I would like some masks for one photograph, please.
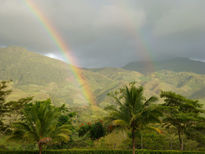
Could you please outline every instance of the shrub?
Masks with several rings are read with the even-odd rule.
[[[69,150],[65,149],[66,150],[51,150],[43,151],[42,154],[130,154],[133,152],[130,150],[104,150],[86,149],[73,149]],[[187,151],[183,151],[165,150],[136,150],[136,154],[205,154],[205,152],[201,152]],[[0,151],[0,154],[38,154],[38,151]]]
[[[87,134],[88,134],[91,139],[94,140],[99,139],[99,138],[104,136],[106,132],[104,127],[102,123],[102,121],[98,121],[92,124],[88,123],[84,125],[85,124],[81,124],[80,126],[80,130],[79,128],[78,133],[79,137],[81,137]]]

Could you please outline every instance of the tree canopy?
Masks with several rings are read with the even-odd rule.
[[[64,124],[58,125],[59,121],[58,120],[61,114],[61,108],[56,107],[52,105],[50,99],[43,101],[37,101],[32,104],[33,103],[27,104],[26,104],[23,110],[23,117],[22,122],[15,123],[15,130],[12,139],[19,139],[27,142],[36,143],[38,144],[40,152],[41,153],[43,145],[49,143],[47,142],[51,142],[55,143],[57,141],[67,141],[69,140],[70,130],[70,125],[66,124]]]
[[[153,96],[147,99],[144,97],[143,92],[143,87],[136,87],[134,83],[130,83],[130,85],[123,88],[111,95],[114,99],[114,101],[115,105],[111,105],[106,108],[109,113],[109,115],[107,118],[113,125],[121,128],[130,130],[131,132],[132,140],[133,154],[135,153],[135,139],[136,133],[141,131],[144,127],[151,123],[153,123],[160,122],[159,118],[162,114],[159,106],[153,103],[157,102],[157,98]]]
[[[197,125],[197,123],[204,120],[205,119],[199,115],[202,113],[204,113],[204,110],[202,110],[202,104],[201,104],[196,100],[194,100],[188,99],[183,96],[170,91],[166,92],[167,91],[162,91],[160,96],[165,99],[163,104],[165,111],[165,117],[163,120],[163,126],[167,128],[174,127],[177,131],[178,136],[180,145],[180,149],[182,150],[184,149],[184,145],[183,141],[186,130],[192,127]]]

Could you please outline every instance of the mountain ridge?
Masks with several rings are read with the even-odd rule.
[[[82,86],[85,86],[77,83],[75,77],[70,69],[70,65],[61,61],[28,51],[22,48],[11,47],[7,48],[0,48],[0,80],[13,80],[13,92],[9,99],[15,99],[28,96],[34,96],[34,99],[44,99],[50,97],[55,104],[64,103],[73,106],[88,106],[89,102],[84,97],[82,93]],[[188,72],[176,72],[168,70],[160,70],[147,74],[133,70],[121,68],[100,68],[96,69],[81,69],[82,71],[83,78],[85,78],[97,102],[97,105],[102,108],[112,102],[106,94],[130,82],[135,80],[138,85],[143,85],[145,89],[145,94],[148,96],[154,95],[158,96],[161,90],[171,90],[191,98],[199,99],[203,101],[205,100],[205,94],[204,90],[205,84],[205,75]]]
[[[205,74],[205,63],[200,61],[192,60],[190,58],[180,57],[174,57],[176,58],[172,58],[164,60],[160,60],[152,61],[152,64],[154,68],[154,70],[150,70],[147,65],[150,62],[144,61],[139,61],[131,62],[124,66],[123,68],[129,70],[131,70],[143,73],[152,73],[153,71],[168,70],[176,72],[191,72],[199,74]]]

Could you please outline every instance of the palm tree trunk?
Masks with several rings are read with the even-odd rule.
[[[184,148],[183,138],[180,130],[178,130],[178,134],[180,146],[180,150],[182,150],[183,152]]]
[[[40,143],[38,143],[39,150],[39,154],[42,154],[42,144]]]
[[[135,154],[135,129],[133,127],[132,132],[132,146],[133,154]]]

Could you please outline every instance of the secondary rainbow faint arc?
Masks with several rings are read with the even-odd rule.
[[[57,31],[51,23],[45,16],[37,6],[32,0],[24,0],[28,7],[39,20],[44,27],[47,31],[50,36],[60,50],[67,59],[67,60],[71,65],[70,67],[75,77],[79,83],[81,86],[82,84],[82,90],[83,94],[89,103],[91,103],[91,105],[96,105],[96,102],[92,93],[86,80],[84,78],[81,69],[77,67],[75,67],[75,65],[77,66],[77,64],[74,58],[75,57],[72,57],[69,49],[64,41]]]
[[[127,16],[126,17],[127,22],[126,23],[128,27],[128,33],[132,36],[133,36],[136,41],[136,47],[140,49],[139,52],[144,55],[145,61],[145,65],[146,69],[150,70],[148,71],[153,71],[154,73],[155,69],[155,65],[152,59],[152,54],[148,51],[150,51],[148,47],[150,46],[143,40],[143,35],[140,35],[140,31],[137,31],[137,26],[134,21],[135,19],[133,18],[132,20],[132,16],[133,16],[128,9],[128,7],[126,1],[122,0],[120,0],[118,1],[122,9],[123,8],[125,10],[125,14],[124,12],[122,13]]]

